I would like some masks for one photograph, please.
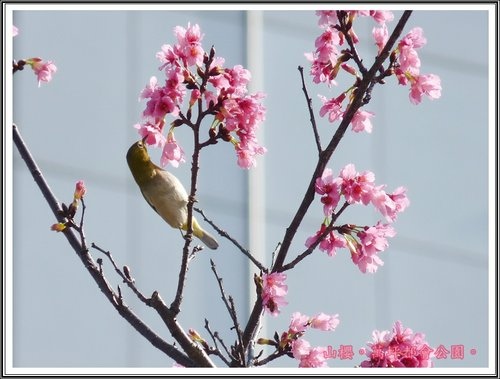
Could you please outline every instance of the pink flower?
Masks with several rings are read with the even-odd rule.
[[[410,202],[406,195],[407,188],[401,186],[397,188],[396,188],[393,193],[388,195],[395,203],[396,205],[396,209],[397,213],[403,212],[408,206],[409,206]]]
[[[374,330],[372,334],[373,338],[373,342],[366,343],[370,349],[366,354],[368,359],[360,363],[360,367],[433,367],[433,363],[431,359],[434,357],[434,349],[429,346],[425,340],[425,335],[421,333],[414,333],[410,328],[404,328],[400,321],[396,321],[391,332]]]
[[[311,323],[311,328],[319,329],[323,331],[333,331],[337,327],[340,322],[338,318],[338,314],[332,315],[328,315],[324,313],[319,313],[319,314],[311,318],[310,324]]]
[[[423,47],[426,43],[426,39],[423,35],[423,29],[419,27],[418,27],[411,29],[406,36],[402,38],[398,45],[399,48],[409,47],[410,48],[415,49]]]
[[[83,180],[80,180],[76,182],[74,195],[74,199],[77,200],[83,198],[86,192],[86,188]]]
[[[372,200],[375,176],[372,172],[368,171],[361,173],[357,173],[353,164],[348,164],[340,171],[340,178],[342,178],[341,191],[348,203],[362,203],[366,205]]]
[[[378,24],[385,25],[386,22],[391,22],[394,18],[394,14],[390,11],[379,11],[371,10],[370,9],[369,14]]]
[[[387,237],[392,237],[396,234],[394,229],[387,224],[381,224],[379,221],[375,226],[371,227],[366,226],[357,232],[357,236],[359,241],[349,233],[344,233],[344,236],[351,254],[351,258],[354,264],[357,265],[361,272],[376,273],[378,266],[383,266],[383,262],[378,255],[378,253],[385,250],[388,246]]]
[[[256,166],[256,156],[265,154],[267,150],[266,148],[259,145],[255,140],[250,141],[246,141],[246,144],[242,143],[236,143],[235,147],[237,155],[237,164],[242,168],[248,169]]]
[[[337,120],[341,120],[343,116],[344,111],[342,109],[342,103],[346,97],[344,93],[336,98],[333,98],[329,100],[324,96],[318,95],[323,103],[323,105],[320,109],[319,113],[322,118],[328,113],[329,117],[328,118],[331,123]]]
[[[327,367],[326,359],[325,356],[326,348],[322,347],[316,347],[311,349],[307,355],[301,355],[300,360],[299,367],[315,368],[320,367]]]
[[[431,100],[439,98],[441,95],[441,84],[439,76],[432,74],[427,75],[423,75],[417,76],[411,84],[410,95],[409,94],[410,100],[413,104],[419,104],[421,101],[423,95],[427,95]]]
[[[179,55],[178,48],[172,46],[168,44],[165,44],[161,46],[161,51],[156,53],[156,58],[163,64],[158,68],[161,70],[167,66],[170,65],[176,65],[179,58]]]
[[[380,28],[375,27],[373,28],[372,33],[373,37],[378,48],[378,55],[382,51],[386,44],[389,37],[388,35],[388,31],[387,27],[384,23]]]
[[[419,75],[421,63],[418,54],[416,50],[410,47],[400,47],[399,62],[400,66],[398,70],[402,71],[404,73],[409,73],[413,75]]]
[[[320,36],[316,38],[315,42],[316,52],[316,59],[323,63],[335,62],[337,58],[338,54],[337,46],[339,46],[341,41],[339,35],[338,31],[327,28]]]
[[[337,12],[336,10],[322,10],[324,11],[318,10],[320,11],[316,11],[316,16],[319,16],[318,25],[321,27],[326,27],[337,24],[338,23]]]
[[[262,274],[262,291],[261,296],[264,308],[267,311],[273,316],[277,316],[280,313],[279,306],[286,305],[285,295],[287,295],[288,287],[285,283],[286,278],[286,274],[277,272],[273,273],[267,274]]]
[[[304,333],[306,330],[309,324],[309,318],[307,315],[303,315],[299,312],[295,312],[292,314],[291,323],[290,321],[289,331],[295,334],[298,333]]]
[[[201,41],[203,37],[200,28],[198,24],[191,26],[189,22],[187,29],[177,25],[174,29],[174,33],[177,38],[178,42],[178,49],[181,56],[186,66],[196,65],[200,67],[203,63],[203,59],[204,51],[201,45]]]
[[[321,177],[316,179],[315,188],[316,193],[323,195],[320,201],[324,204],[324,208],[323,206],[325,216],[330,216],[337,205],[340,199],[340,184],[341,180],[337,177],[333,178],[332,169],[326,168],[323,173]]]
[[[311,347],[310,343],[302,338],[299,338],[291,342],[291,350],[294,358],[299,360],[303,357],[308,355],[311,351]]]
[[[404,211],[409,204],[409,200],[406,196],[406,189],[403,187],[398,187],[393,194],[387,194],[382,188],[385,186],[375,187],[373,194],[372,203],[381,213],[389,222],[394,222],[400,212]]]
[[[378,267],[383,265],[383,261],[376,254],[371,256],[367,255],[360,243],[355,243],[348,239],[347,244],[351,253],[351,258],[354,264],[358,266],[359,270],[363,273],[374,273],[377,271]]]
[[[169,163],[174,167],[178,167],[180,163],[185,162],[183,149],[178,145],[174,137],[173,132],[170,132],[167,137],[167,140],[164,146],[163,151],[160,162],[162,166],[164,166]]]
[[[143,112],[143,117],[151,124],[159,124],[163,125],[165,117],[169,114],[175,117],[179,114],[179,107],[182,102],[186,92],[185,87],[183,83],[184,79],[181,68],[177,66],[171,66],[166,69],[165,72],[167,78],[163,87],[159,86],[156,77],[151,77],[149,84],[143,89],[140,95],[139,99],[149,99]]]
[[[33,58],[26,60],[26,63],[30,65],[34,71],[35,75],[37,76],[38,82],[38,86],[40,87],[42,81],[44,82],[48,82],[52,80],[52,75],[57,72],[57,68],[52,61],[44,61],[40,58]]]
[[[373,256],[379,252],[386,250],[388,246],[387,237],[394,237],[396,234],[395,230],[387,224],[381,224],[379,220],[375,226],[369,227],[365,227],[363,231],[358,232],[357,236],[358,236],[363,247],[364,253],[369,256]]]
[[[162,132],[164,125],[164,120],[158,124],[152,124],[148,121],[143,122],[145,123],[139,124],[135,124],[134,128],[138,129],[140,136],[145,140],[146,144],[151,146],[160,147],[164,146],[166,139]]]
[[[336,255],[336,251],[338,248],[342,248],[346,247],[346,243],[343,237],[338,236],[332,231],[325,236],[323,240],[319,244],[319,249],[327,254],[332,257]],[[319,231],[316,232],[316,234],[308,238],[305,243],[305,246],[309,248],[313,245],[324,232],[326,229],[326,225],[322,224]]]
[[[354,115],[351,122],[352,124],[352,129],[355,133],[356,132],[366,131],[367,133],[371,133],[372,129],[373,128],[371,123],[370,118],[374,116],[374,113],[367,111],[358,110]]]
[[[13,25],[12,34],[13,37],[17,36],[19,33],[19,31],[17,27]]]

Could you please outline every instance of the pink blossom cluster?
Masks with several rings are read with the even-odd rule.
[[[343,93],[336,98],[328,99],[320,94],[319,97],[323,104],[320,110],[320,116],[323,117],[328,114],[328,120],[333,123],[338,120],[342,121],[346,109],[343,108],[342,104],[346,97],[346,93]],[[357,110],[354,115],[351,121],[351,127],[354,132],[360,132],[365,131],[368,133],[372,133],[373,126],[370,119],[374,116],[373,112],[361,110]]]
[[[349,72],[349,66],[342,66],[349,57],[341,53],[341,47],[345,41],[345,36],[337,27],[339,21],[337,11],[333,10],[327,11],[316,11],[316,15],[319,16],[318,26],[323,29],[323,33],[315,39],[315,53],[305,53],[306,58],[311,62],[311,68],[310,72],[313,78],[314,83],[325,83],[329,85],[336,85],[335,79],[341,67]],[[385,25],[385,22],[393,20],[394,16],[391,11],[343,11],[346,17],[351,23],[358,16],[368,16],[373,18],[378,24]],[[348,32],[354,43],[358,43],[359,39],[356,34],[352,26]]]
[[[341,31],[339,15],[351,25],[347,33],[354,44],[358,43],[359,39],[354,30],[352,24],[356,17],[365,16],[371,17],[379,26],[373,28],[372,34],[379,53],[383,50],[389,38],[389,34],[386,23],[394,19],[393,13],[389,11],[340,11],[330,10],[315,12],[319,18],[318,23],[323,32],[315,41],[315,52],[304,54],[311,63],[310,73],[314,83],[325,83],[329,86],[337,84],[335,80],[341,69],[360,79],[356,69],[347,63],[352,58],[350,54],[341,49],[346,39],[345,30]],[[440,79],[437,75],[431,74],[420,75],[420,67],[421,63],[416,50],[425,45],[426,41],[422,29],[417,27],[411,30],[406,36],[401,39],[392,54],[394,62],[391,62],[393,70],[386,70],[387,74],[395,74],[400,85],[410,85],[410,101],[414,104],[420,103],[424,95],[432,100],[441,97],[441,86]],[[323,96],[319,96],[323,104],[320,110],[320,117],[328,116],[328,121],[333,122],[342,119],[348,104],[344,104],[344,100],[352,98],[346,95],[356,90],[356,84],[339,96],[328,99]],[[351,122],[353,131],[358,132],[365,131],[370,133],[372,129],[371,118],[375,115],[371,112],[358,110]]]
[[[289,349],[295,359],[299,360],[299,367],[326,367],[327,353],[327,349],[323,347],[311,347],[310,343],[302,337],[309,327],[324,331],[334,331],[340,322],[338,314],[332,315],[328,315],[324,313],[320,313],[312,318],[295,311],[292,316],[290,325],[288,331],[282,333],[279,345],[281,349]]]
[[[192,112],[194,105],[198,104],[197,109],[199,113],[214,115],[210,133],[213,138],[219,137],[232,143],[236,151],[238,165],[243,168],[249,168],[256,165],[256,157],[265,153],[266,149],[259,145],[256,136],[257,129],[265,118],[265,109],[261,102],[264,96],[262,93],[248,94],[247,86],[251,76],[250,72],[239,65],[229,68],[223,68],[224,59],[215,57],[213,48],[208,55],[204,50],[202,44],[203,35],[198,25],[188,24],[187,28],[179,26],[173,28],[177,43],[173,45],[163,45],[157,57],[161,63],[160,69],[165,73],[166,78],[164,83],[159,83],[157,77],[151,77],[149,85],[140,93],[140,99],[147,100],[142,122],[135,125],[147,144],[163,148],[161,164],[165,165],[169,163],[176,166],[185,159],[182,148],[178,145],[173,135],[174,128],[186,123],[185,115],[181,113],[181,108],[187,94],[189,93],[189,102],[188,115]],[[162,134],[168,114],[174,118],[166,139]]]
[[[434,349],[429,346],[425,340],[425,335],[421,333],[414,333],[410,328],[404,328],[400,321],[396,321],[391,332],[389,331],[380,331],[376,330],[372,333],[373,341],[367,343],[370,348],[366,354],[368,359],[360,363],[360,367],[433,367],[432,359],[434,356]]]
[[[409,96],[410,100],[413,104],[419,104],[424,94],[432,100],[441,97],[441,84],[439,76],[432,74],[427,74],[421,75],[420,70],[421,62],[418,55],[417,50],[426,44],[427,41],[423,35],[423,30],[417,26],[411,30],[399,43],[395,53],[398,53],[399,66],[396,66],[395,71],[399,84],[404,85],[410,84],[410,92]]]
[[[288,287],[285,283],[286,278],[286,274],[277,272],[268,274],[266,273],[262,274],[261,293],[261,298],[264,309],[268,312],[273,316],[277,316],[280,311],[279,307],[287,304],[285,297],[288,291]]]
[[[21,66],[28,64],[33,70],[38,80],[38,85],[40,88],[42,82],[48,82],[52,80],[52,75],[57,72],[57,68],[52,61],[45,61],[38,57],[34,57],[36,58],[31,58],[20,61],[17,63]],[[12,28],[12,37],[16,37],[19,33],[19,29],[13,25]]]
[[[25,62],[30,65],[34,72],[38,80],[38,85],[40,88],[42,82],[49,83],[52,79],[52,75],[57,72],[57,68],[52,61],[45,61],[40,58],[36,57],[32,58],[26,60]]]
[[[351,257],[353,261],[363,273],[367,272],[374,273],[383,263],[377,254],[388,248],[387,238],[395,236],[395,231],[389,224],[395,221],[399,213],[404,211],[409,205],[405,187],[399,187],[392,193],[387,193],[384,185],[375,185],[375,176],[372,171],[357,172],[353,164],[348,164],[340,172],[338,176],[334,176],[331,169],[326,168],[321,177],[316,179],[315,190],[321,197],[325,219],[317,232],[306,240],[305,245],[310,248],[326,232],[319,244],[319,249],[325,252],[330,256],[335,256],[338,248],[348,248],[351,253]],[[355,225],[347,225],[331,228],[327,231],[327,227],[342,197],[347,204],[354,204],[373,205],[386,220],[387,224],[383,224],[379,221],[376,225],[360,227]]]

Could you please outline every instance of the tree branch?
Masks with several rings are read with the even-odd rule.
[[[226,296],[222,283],[222,278],[218,274],[216,270],[215,264],[211,258],[211,268],[217,280],[219,288],[221,293],[221,297],[232,320],[235,331],[238,339],[238,343],[236,347],[237,350],[239,363],[241,367],[245,367],[245,353],[243,348],[243,344],[242,333],[237,317],[236,311],[233,300],[231,296],[227,297]]]
[[[281,271],[281,270],[293,239],[310,205],[314,199],[316,178],[322,174],[333,153],[341,140],[356,111],[363,105],[364,96],[370,84],[374,79],[377,72],[389,55],[392,48],[401,34],[406,23],[412,12],[410,11],[405,11],[399,21],[381,53],[376,57],[375,61],[370,69],[363,78],[350,105],[344,114],[343,119],[327,147],[320,155],[319,159],[313,173],[303,199],[295,215],[285,233],[282,244],[278,253],[271,272]],[[244,343],[246,347],[249,344],[255,333],[263,310],[261,301],[258,299],[255,303],[244,333]]]
[[[209,224],[217,231],[219,235],[227,239],[233,243],[247,258],[263,272],[268,272],[268,269],[254,257],[248,250],[244,249],[242,245],[235,239],[230,236],[226,231],[220,228],[211,220],[207,218],[204,212],[200,209],[195,207],[194,210],[202,215],[203,219]]]
[[[112,288],[103,274],[98,265],[96,265],[88,250],[83,247],[77,236],[72,228],[66,228],[63,232],[69,243],[88,271],[101,291],[106,297],[122,317],[154,346],[179,363],[187,367],[192,367],[196,366],[195,362],[189,357],[180,351],[174,346],[169,344],[160,337],[153,331],[136,315],[124,304],[119,295]],[[13,128],[13,139],[16,146],[27,167],[47,202],[54,215],[59,222],[64,222],[65,218],[61,216],[62,209],[54,195],[22,138],[16,125],[14,123]]]
[[[298,71],[299,69],[302,85],[302,90],[306,99],[308,110],[309,110],[310,120],[313,131],[318,153],[319,155],[322,151],[322,150],[319,133],[318,132],[317,125],[315,119],[314,112],[312,108],[312,99],[309,97],[305,82],[303,71],[303,67],[302,66],[298,66]]]

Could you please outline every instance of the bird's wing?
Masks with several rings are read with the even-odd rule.
[[[181,228],[187,221],[187,208],[188,196],[186,191],[179,180],[175,176],[164,170],[157,170],[157,175],[151,179],[147,186],[141,187],[141,191],[148,204],[169,224],[175,228]]]

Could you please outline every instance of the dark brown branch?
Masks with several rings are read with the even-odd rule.
[[[224,343],[218,335],[217,331],[215,333],[211,330],[207,319],[205,319],[205,328],[209,334],[213,342],[215,347],[211,349],[210,348],[210,353],[216,355],[229,367],[231,366],[231,362],[226,358],[220,350],[218,346],[218,341],[220,342],[228,356],[232,356],[231,355],[228,350]]]
[[[98,246],[92,242],[91,247],[99,251],[107,256],[114,268],[117,273],[123,280],[128,286],[144,304],[149,305],[149,299],[140,292],[135,285],[134,281],[122,271],[116,264],[110,252],[103,249]]]
[[[354,42],[349,32],[350,29],[351,31],[352,25],[347,25],[345,21],[346,21],[346,17],[338,17],[339,22],[340,26],[340,30],[343,34],[349,46],[351,56],[357,65],[360,71],[363,75],[366,74],[367,70],[364,66],[360,57],[358,53]],[[338,16],[342,16],[339,13]]]
[[[369,71],[363,77],[352,102],[344,114],[343,119],[327,147],[321,154],[315,169],[313,173],[303,199],[295,215],[286,231],[279,251],[272,269],[273,272],[278,271],[282,268],[293,239],[314,198],[315,192],[315,181],[323,172],[332,155],[342,138],[356,111],[363,105],[363,101],[366,91],[373,80],[377,72],[389,55],[392,48],[401,34],[406,23],[412,12],[410,11],[405,11],[399,21],[381,53],[378,55]],[[261,301],[257,299],[244,332],[244,340],[245,346],[248,346],[256,331],[263,310]]]
[[[287,354],[285,351],[281,350],[275,350],[275,351],[265,358],[264,358],[261,360],[256,360],[254,363],[255,366],[262,366],[267,364],[270,362]]]
[[[119,299],[119,296],[111,287],[106,278],[102,275],[102,271],[99,266],[94,261],[88,250],[84,249],[76,234],[72,228],[67,228],[62,232],[67,239],[70,245],[76,253],[102,292],[122,317],[154,346],[160,350],[180,364],[187,367],[193,367],[197,365],[192,359],[165,341],[153,331]],[[16,125],[14,123],[13,128],[13,139],[16,146],[27,167],[30,172],[56,218],[60,222],[66,221],[62,215],[62,209],[41,172],[20,134]]]
[[[156,290],[152,295],[150,301],[150,306],[155,309],[169,330],[171,334],[179,343],[188,356],[196,362],[196,367],[216,367],[208,356],[206,352],[193,342],[177,321],[176,318],[176,313],[167,307]]]
[[[299,66],[298,69],[299,70],[302,84],[302,90],[306,99],[307,105],[309,112],[311,125],[313,130],[315,140],[318,152],[318,154],[320,154],[322,150],[320,138],[318,131],[317,126],[315,119],[314,112],[312,106],[312,100],[309,95],[306,86],[304,77],[303,68],[302,66]]]
[[[264,265],[257,260],[248,250],[244,249],[242,245],[238,241],[233,238],[224,230],[218,227],[212,220],[208,219],[204,213],[201,209],[195,207],[194,210],[202,215],[203,219],[209,224],[217,231],[219,235],[227,239],[231,242],[253,263],[263,272],[268,272],[268,269],[264,267]]]
[[[332,216],[332,218],[329,224],[322,233],[311,246],[302,253],[297,256],[297,257],[287,264],[282,266],[281,271],[285,271],[289,270],[293,268],[301,261],[312,253],[316,248],[326,237],[330,232],[334,230],[336,221],[341,214],[347,207],[350,203],[345,202],[340,210]]]
[[[171,311],[176,315],[180,312],[180,308],[188,269],[189,255],[189,247],[192,240],[193,232],[192,222],[193,218],[193,206],[196,200],[197,183],[199,168],[199,161],[201,148],[199,132],[203,119],[207,114],[203,112],[202,107],[201,97],[198,101],[198,116],[195,124],[183,117],[183,121],[189,125],[193,132],[193,149],[191,169],[191,184],[187,207],[187,227],[180,271],[177,289],[175,298],[170,307]],[[200,87],[200,92],[204,93],[206,86],[208,82],[210,66],[212,64],[215,54],[213,47],[210,52],[210,56],[205,60],[205,71],[206,75],[204,75]]]
[[[210,261],[212,270],[217,280],[221,295],[221,297],[232,320],[235,332],[236,332],[238,340],[237,350],[238,354],[238,358],[240,367],[245,367],[245,352],[243,346],[242,332],[238,321],[236,311],[233,300],[231,296],[227,297],[224,289],[222,283],[222,278],[218,275],[215,264],[212,259]]]

